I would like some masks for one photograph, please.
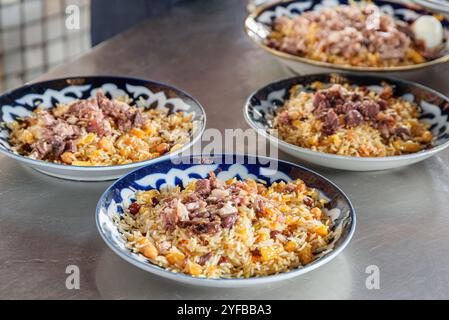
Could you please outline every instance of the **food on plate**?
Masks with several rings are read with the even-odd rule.
[[[52,108],[48,106],[40,106],[31,115],[6,124],[10,131],[9,141],[14,152],[30,158],[48,161],[54,163],[81,166],[104,166],[125,164],[152,159],[173,151],[177,150],[190,141],[190,136],[196,124],[192,121],[192,114],[185,114],[181,112],[172,112],[168,109],[145,109],[137,106],[127,96],[110,100],[103,92],[98,91],[95,97],[75,101],[69,104],[59,104]]]
[[[381,86],[371,86],[367,87],[345,84],[327,84],[320,82],[315,82],[306,88],[301,85],[293,86],[290,90],[290,97],[277,112],[273,120],[273,128],[270,133],[289,143],[316,151],[345,156],[372,157],[394,156],[418,152],[432,146],[433,135],[429,130],[429,125],[419,120],[420,108],[413,102],[403,97],[395,97],[393,88],[384,82]]]
[[[208,179],[193,180],[184,187],[178,187],[136,192],[136,201],[129,204],[124,204],[124,215],[115,215],[114,220],[129,249],[147,259],[154,264],[171,271],[199,277],[216,278],[244,278],[269,275],[292,270],[310,263],[320,255],[331,250],[329,244],[336,236],[337,231],[333,231],[332,210],[327,210],[329,203],[314,189],[310,188],[300,179],[290,182],[276,182],[269,185],[250,179],[244,181],[234,178],[224,181],[218,179],[212,171]]]
[[[446,41],[441,22],[433,16],[421,16],[413,24],[397,19],[383,11],[376,5],[363,2],[359,4],[343,5],[322,8],[314,11],[307,11],[293,17],[285,16],[280,17],[275,20],[272,33],[267,40],[267,45],[287,53],[310,59],[334,64],[361,67],[389,67],[419,64],[442,56],[447,53]]]

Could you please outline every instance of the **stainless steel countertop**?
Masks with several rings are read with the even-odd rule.
[[[328,298],[334,299],[449,298],[449,249],[449,210],[447,206],[449,191],[449,149],[421,163],[397,170],[383,172],[359,173],[313,168],[333,180],[348,193],[357,211],[357,229],[352,241],[341,255],[325,266],[295,279],[260,288],[234,289],[210,289],[177,284],[142,271],[120,259],[101,240],[94,223],[94,211],[98,198],[111,182],[92,183],[72,182],[49,177],[22,166],[8,158],[0,155],[0,298],[54,298],[58,299],[81,298],[218,299],[299,299]],[[139,76],[172,84],[194,95],[206,107],[209,128],[248,128],[241,113],[244,101],[251,92],[266,83],[292,75],[267,54],[254,46],[243,33],[244,1],[238,0],[186,2],[166,15],[138,26],[99,46],[75,60],[49,72],[40,79],[77,75],[108,74]],[[449,67],[441,66],[435,70],[423,73],[417,81],[449,94]],[[68,290],[65,285],[67,265],[77,265],[80,269],[80,290]],[[366,289],[366,269],[371,264],[380,268],[380,290]]]

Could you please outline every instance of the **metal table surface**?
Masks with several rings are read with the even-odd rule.
[[[115,255],[100,238],[94,222],[94,211],[98,198],[111,182],[86,183],[66,181],[46,176],[27,168],[4,156],[0,157],[0,298],[62,299],[81,298],[215,299],[301,299],[328,298],[332,299],[449,298],[449,249],[449,211],[447,204],[449,189],[448,149],[437,156],[415,165],[393,171],[362,173],[313,168],[336,182],[351,198],[357,211],[357,229],[352,241],[342,254],[325,266],[295,279],[259,288],[229,289],[214,289],[188,286],[165,280],[136,268]],[[53,70],[40,79],[45,79],[65,76],[109,74],[138,76],[169,83],[185,90],[197,98],[206,108],[209,128],[247,128],[242,113],[242,106],[250,93],[268,82],[292,75],[271,57],[254,46],[243,33],[243,20],[246,14],[243,0],[187,1],[165,15],[135,27],[72,61]],[[449,94],[449,70],[446,66],[423,74],[417,81]],[[68,290],[65,286],[67,265],[77,265],[80,269],[80,290]],[[367,289],[366,267],[376,265],[380,272],[380,289]]]

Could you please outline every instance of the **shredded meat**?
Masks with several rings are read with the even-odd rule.
[[[38,159],[47,159],[56,160],[64,151],[76,152],[76,145],[74,141],[81,136],[87,133],[94,133],[101,137],[112,135],[114,127],[126,132],[132,128],[141,126],[145,121],[145,117],[139,109],[129,106],[128,104],[108,99],[100,90],[94,98],[76,101],[69,105],[64,113],[56,115],[54,110],[38,110],[36,113],[36,120],[41,126],[39,139],[28,146],[30,152]],[[25,119],[24,123],[30,125],[30,119]]]
[[[197,180],[196,183],[195,188],[196,186],[196,192],[200,195],[204,196],[209,195],[211,191],[210,180],[206,179],[199,179],[201,180]]]
[[[408,53],[414,51],[420,53],[423,58],[433,59],[442,55],[443,50],[439,48],[432,50],[427,50],[415,37],[409,24],[381,11],[378,6],[370,4],[362,5],[339,5],[334,7],[304,12],[292,18],[285,16],[275,19],[274,30],[266,42],[269,46],[294,55],[304,56],[311,59],[325,61],[333,63],[373,67],[414,64],[418,62],[409,57]]]

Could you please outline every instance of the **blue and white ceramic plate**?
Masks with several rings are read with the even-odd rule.
[[[196,156],[177,158],[179,164],[175,164],[169,160],[161,160],[150,166],[146,166],[138,169],[121,178],[105,191],[98,203],[96,211],[96,223],[101,236],[108,246],[123,259],[142,269],[165,278],[194,285],[220,287],[240,287],[274,282],[295,277],[319,267],[336,257],[348,244],[355,230],[355,211],[350,201],[343,191],[330,181],[317,173],[295,164],[268,158],[229,154],[212,156]],[[194,277],[169,271],[153,264],[141,255],[133,253],[125,247],[125,241],[115,225],[113,218],[123,214],[123,206],[127,207],[135,197],[135,190],[142,190],[159,189],[166,186],[185,185],[193,179],[206,178],[210,171],[214,171],[219,179],[228,179],[234,177],[241,179],[260,179],[270,183],[277,181],[288,181],[300,178],[309,186],[318,189],[322,196],[328,199],[332,208],[333,229],[337,235],[323,254],[314,261],[306,266],[292,271],[269,276],[244,279],[211,279]]]
[[[352,2],[351,0],[284,0],[258,8],[245,19],[245,29],[250,39],[267,52],[271,54],[290,69],[299,74],[305,74],[329,72],[337,70],[343,70],[362,73],[371,72],[386,72],[392,75],[398,75],[411,77],[424,68],[436,67],[438,65],[449,61],[449,53],[437,59],[414,65],[400,66],[379,68],[371,67],[362,67],[339,65],[310,59],[301,57],[277,50],[266,45],[266,39],[271,33],[274,22],[276,18],[286,15],[292,17],[307,11],[319,10],[324,7],[331,7]],[[397,19],[411,23],[419,17],[423,15],[433,15],[435,13],[410,2],[400,2],[374,0],[369,2],[376,4],[381,10],[393,16]],[[449,32],[449,20],[445,18],[441,21],[446,32]]]
[[[373,76],[333,73],[335,74],[318,74],[291,78],[273,82],[254,92],[248,99],[244,108],[244,115],[248,124],[285,152],[297,158],[319,165],[332,168],[356,171],[367,171],[391,169],[419,162],[441,151],[449,146],[449,98],[427,87],[411,82],[389,78]],[[382,157],[366,157],[343,156],[314,151],[285,142],[270,134],[271,122],[277,111],[289,97],[289,89],[298,83],[306,86],[316,81],[327,83],[346,83],[373,88],[380,86],[382,82],[386,82],[393,86],[394,96],[403,98],[416,103],[421,109],[420,120],[431,125],[430,130],[435,138],[433,147],[419,152],[406,155]]]
[[[449,1],[445,0],[413,0],[417,3],[421,5],[426,8],[440,12],[445,14],[449,14]]]
[[[109,180],[117,178],[135,168],[155,162],[162,159],[166,159],[185,150],[195,143],[201,136],[204,130],[206,122],[205,112],[200,103],[183,91],[168,85],[147,80],[134,78],[107,76],[88,76],[86,77],[73,77],[46,81],[27,85],[6,93],[0,97],[0,123],[13,122],[16,118],[29,115],[40,105],[51,108],[58,103],[66,104],[78,99],[86,99],[95,96],[97,90],[101,89],[104,93],[113,97],[118,97],[126,95],[136,101],[141,97],[145,100],[144,108],[168,108],[174,111],[182,111],[193,114],[193,119],[196,123],[196,129],[191,135],[190,142],[171,154],[167,154],[158,158],[124,165],[87,167],[57,164],[44,161],[31,159],[14,153],[8,143],[9,131],[5,126],[0,127],[0,152],[20,162],[25,165],[52,176],[73,180],[92,181]]]

